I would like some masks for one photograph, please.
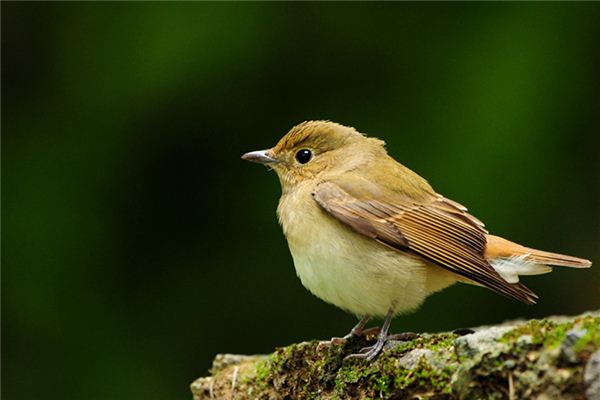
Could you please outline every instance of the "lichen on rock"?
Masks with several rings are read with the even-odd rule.
[[[496,326],[475,328],[473,332],[461,336],[455,333],[422,334],[409,341],[390,341],[381,356],[371,363],[356,359],[345,360],[344,357],[371,343],[375,337],[357,338],[341,344],[324,345],[317,341],[305,342],[280,348],[269,356],[248,356],[218,355],[215,359],[210,377],[199,378],[192,385],[194,400],[211,399],[415,399],[600,399],[600,313],[596,311],[573,317],[552,317],[541,320],[515,321]]]

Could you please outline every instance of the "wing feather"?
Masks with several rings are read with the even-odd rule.
[[[535,303],[536,295],[522,284],[512,284],[503,279],[488,262],[484,255],[487,232],[480,221],[466,212],[466,208],[455,202],[438,195],[422,202],[408,201],[400,196],[391,201],[385,201],[370,195],[363,189],[357,197],[348,192],[353,189],[343,188],[333,182],[323,182],[317,186],[313,196],[322,209],[354,230],[399,251],[410,253],[508,297],[516,299],[528,304]]]

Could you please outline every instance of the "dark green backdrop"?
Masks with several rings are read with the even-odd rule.
[[[599,4],[569,4],[245,3],[2,3],[2,267],[2,394],[4,399],[189,399],[188,383],[206,373],[216,352],[261,353],[292,342],[344,334],[355,319],[311,296],[300,284],[275,216],[280,187],[274,174],[238,159],[243,152],[269,147],[293,125],[306,119],[329,118],[386,140],[390,154],[427,178],[440,193],[465,204],[494,232],[532,246],[600,260],[599,69]],[[395,320],[393,330],[436,331],[546,314],[575,313],[600,307],[600,264],[589,270],[562,270],[524,281],[542,296],[537,306],[524,306],[482,289],[461,284],[432,297],[418,313]]]

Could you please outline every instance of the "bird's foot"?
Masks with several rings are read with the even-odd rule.
[[[381,328],[379,327],[372,327],[367,329],[362,329],[358,331],[353,330],[342,338],[332,338],[332,340],[337,339],[345,342],[346,341],[358,337],[362,337],[366,340],[371,340],[379,335]]]
[[[382,351],[385,345],[389,341],[409,341],[419,337],[419,334],[411,332],[407,332],[403,333],[384,336],[379,336],[375,344],[366,347],[359,350],[359,353],[347,355],[344,360],[357,358],[358,359],[365,359],[368,361],[373,361]]]
[[[366,347],[360,350],[359,353],[351,354],[345,357],[344,360],[353,359],[366,359],[367,361],[371,361],[375,359],[381,352],[384,346],[387,341],[387,338],[379,338],[375,344],[371,346]]]
[[[324,350],[333,346],[339,346],[343,345],[347,342],[347,338],[345,337],[333,337],[329,340],[325,340],[318,343],[316,348],[317,352],[320,352]]]
[[[326,348],[333,346],[339,346],[344,345],[350,340],[358,337],[362,337],[366,340],[372,340],[372,338],[377,337],[380,331],[380,327],[371,327],[373,328],[364,329],[360,331],[355,331],[354,329],[349,333],[342,337],[333,337],[328,341],[322,341],[318,343],[317,347],[317,351],[320,351]]]

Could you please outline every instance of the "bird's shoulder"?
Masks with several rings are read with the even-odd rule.
[[[383,202],[398,204],[421,204],[430,202],[438,196],[426,180],[413,171],[386,155],[373,160],[354,169],[325,177],[315,185],[315,190],[321,189],[328,184],[335,185],[357,200],[369,200],[376,199]]]

